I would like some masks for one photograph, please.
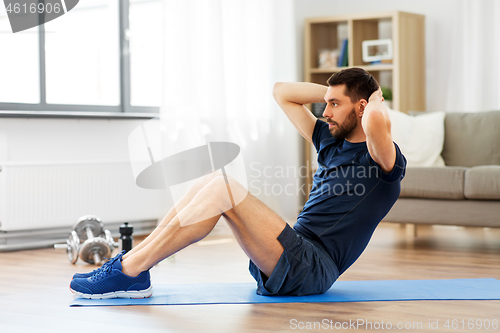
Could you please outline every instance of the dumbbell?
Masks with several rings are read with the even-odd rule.
[[[80,240],[77,233],[73,230],[66,241],[66,244],[54,244],[54,248],[57,249],[66,249],[67,254],[69,259],[72,264],[75,264],[78,259],[79,254],[79,250]]]
[[[54,249],[66,249],[69,260],[74,265],[79,257],[87,263],[99,265],[104,257],[109,257],[115,247],[118,247],[118,243],[115,243],[109,230],[105,230],[102,222],[98,217],[91,215],[87,215],[80,218],[75,225],[66,242],[66,244],[55,244]]]
[[[79,255],[82,260],[88,263],[98,265],[104,257],[110,257],[113,249],[116,245],[109,230],[104,230],[103,222],[97,217],[92,215],[88,215],[80,218],[73,228],[79,237],[81,242],[83,242],[80,247]]]

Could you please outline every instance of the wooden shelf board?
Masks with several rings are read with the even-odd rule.
[[[393,64],[378,64],[374,65],[369,65],[353,66],[355,67],[359,67],[364,69],[367,71],[376,71],[393,70]],[[340,71],[349,67],[329,67],[327,68],[312,68],[310,69],[310,73],[315,74],[332,73]]]
[[[394,67],[393,64],[378,64],[374,65],[366,65],[358,66],[356,67],[360,67],[366,70],[367,71],[380,71],[389,70],[393,70]]]
[[[368,20],[391,19],[395,17],[400,13],[413,15],[409,13],[398,11],[385,11],[383,12],[366,13],[352,14],[341,15],[329,16],[317,17],[307,18],[306,22],[313,24],[314,23],[321,23],[342,22],[347,22],[353,20]]]
[[[324,68],[312,68],[310,69],[310,73],[322,74],[323,73],[332,73],[340,71],[349,67],[326,67]]]

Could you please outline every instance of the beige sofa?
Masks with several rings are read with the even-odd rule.
[[[445,120],[445,135],[442,156],[447,167],[408,167],[402,185],[400,197],[383,221],[416,224],[431,224],[486,227],[500,227],[500,111],[472,113],[447,113]]]

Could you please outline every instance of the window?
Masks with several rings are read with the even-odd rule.
[[[42,25],[13,35],[4,5],[0,4],[0,104],[0,110],[50,111],[135,112],[157,113],[161,104],[162,70],[162,24],[163,7],[161,0],[86,0],[79,2],[77,6],[66,14]]]
[[[119,87],[120,71],[119,52],[120,54],[118,1],[108,1],[82,1],[71,11],[64,16],[49,22],[45,23],[45,43],[46,99],[48,104],[79,104],[102,105],[120,105]]]
[[[40,103],[39,66],[39,57],[38,55],[39,43],[37,34],[30,32],[20,32],[13,35],[4,5],[0,3],[0,102],[21,103]]]
[[[162,4],[160,1],[142,0],[130,0],[129,19],[130,64],[131,100],[131,105],[156,106],[161,105],[162,72]]]

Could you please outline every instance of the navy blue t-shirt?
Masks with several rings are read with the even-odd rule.
[[[396,143],[396,160],[393,170],[388,174],[384,173],[375,161],[370,157],[366,142],[352,143],[345,140],[338,140],[331,136],[327,123],[317,119],[312,137],[313,143],[318,153],[318,169],[314,176],[312,189],[308,200],[298,217],[294,229],[304,236],[322,244],[335,262],[340,274],[352,265],[365,249],[377,225],[389,211],[399,196],[400,190],[400,183],[405,174],[406,160]]]

